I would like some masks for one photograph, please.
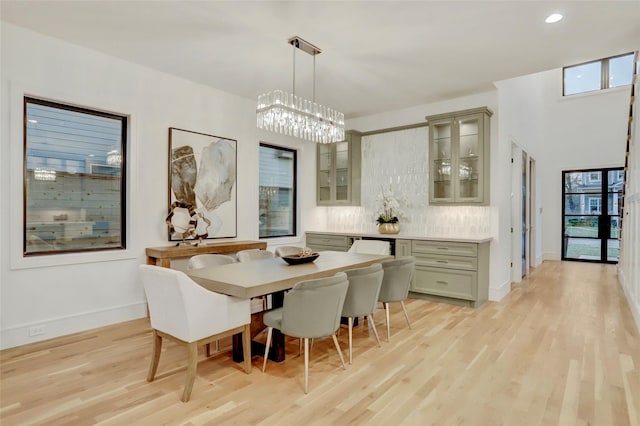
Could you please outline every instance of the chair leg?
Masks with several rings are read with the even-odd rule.
[[[371,314],[367,316],[367,318],[368,324],[375,336],[378,346],[378,347],[382,347],[381,346],[378,333],[374,322],[373,317]]]
[[[349,364],[352,364],[352,337],[353,321],[353,317],[348,317],[348,332],[349,352]]]
[[[162,344],[162,338],[154,328],[153,333],[153,352],[149,369],[148,371],[147,380],[149,382],[153,381],[158,367]]]
[[[184,391],[182,397],[182,402],[188,402],[190,398],[191,393],[195,379],[198,357],[197,344],[196,342],[192,342],[187,345],[188,353],[188,361],[186,377],[185,386]]]
[[[250,374],[251,370],[251,351],[250,324],[246,324],[242,333],[243,347],[244,366],[246,374]],[[217,345],[217,340],[216,343]]]
[[[388,302],[384,302],[385,318],[386,322],[387,334],[387,341],[390,342],[390,321],[389,304]]]
[[[345,369],[346,371],[346,366],[344,360],[339,344],[339,343],[335,334],[332,334],[332,337],[335,345],[342,364],[344,370]]]
[[[306,395],[308,392],[308,375],[309,353],[309,340],[308,338],[304,338],[304,391]]]
[[[269,348],[271,343],[273,327],[268,327],[266,343],[265,344],[265,349],[262,372],[265,372],[268,356]]]
[[[407,311],[403,301],[400,301],[401,306],[404,313],[404,315],[406,319],[409,329],[411,329],[411,325]]]

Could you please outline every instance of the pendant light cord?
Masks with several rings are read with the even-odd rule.
[[[295,64],[295,52],[297,47],[292,42],[293,56],[293,84],[292,93],[295,98],[295,77],[296,73]]]

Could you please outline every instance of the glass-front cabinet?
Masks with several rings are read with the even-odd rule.
[[[435,205],[463,204],[474,205],[489,205],[489,178],[490,118],[492,113],[488,108],[483,107],[474,109],[425,117],[429,125],[429,203]]]
[[[360,205],[360,188],[361,172],[360,168],[361,160],[361,135],[355,131],[345,131],[345,141],[327,144],[317,144],[317,205]]]

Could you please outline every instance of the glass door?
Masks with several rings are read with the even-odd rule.
[[[429,125],[429,131],[433,133],[430,138],[433,142],[431,146],[431,161],[430,168],[434,176],[432,181],[434,186],[431,189],[433,195],[433,199],[440,201],[453,200],[452,169],[454,165],[452,163],[452,120],[444,120]]]
[[[317,153],[318,157],[318,174],[317,179],[318,185],[317,192],[318,190],[317,198],[319,203],[331,201],[331,171],[333,166],[331,148],[331,144],[317,144],[318,149]]]
[[[613,263],[617,263],[619,254],[619,232],[620,226],[619,207],[624,179],[624,172],[622,168],[596,169],[572,171],[563,171],[563,225],[562,260],[574,260]]]
[[[473,199],[479,196],[478,190],[479,184],[480,167],[479,156],[482,152],[479,142],[479,124],[482,116],[474,115],[460,118],[458,123],[459,147],[457,155],[458,165],[459,192],[458,197],[461,199]]]
[[[350,198],[350,191],[349,184],[350,180],[349,159],[349,142],[344,141],[335,143],[336,157],[335,186],[336,184],[336,201],[348,202]]]

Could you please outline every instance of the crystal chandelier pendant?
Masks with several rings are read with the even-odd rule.
[[[290,93],[280,90],[275,90],[259,96],[256,110],[257,116],[257,127],[263,129],[319,143],[332,143],[344,140],[344,114],[315,102],[315,55],[322,53],[318,48],[296,36],[289,39],[288,43],[294,47],[294,93]],[[295,48],[300,49],[314,56],[314,99],[311,101],[295,95]]]

